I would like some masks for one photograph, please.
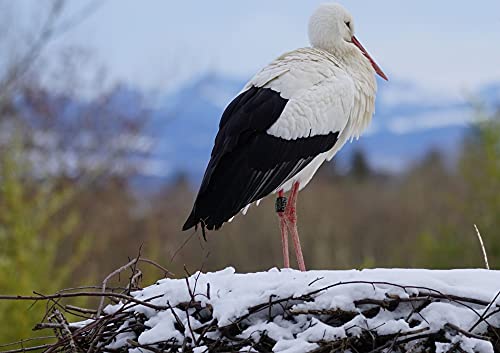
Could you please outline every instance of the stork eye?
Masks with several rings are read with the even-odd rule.
[[[350,21],[346,21],[348,22],[345,22],[346,26],[350,29],[351,29],[350,26],[351,22],[350,24]]]

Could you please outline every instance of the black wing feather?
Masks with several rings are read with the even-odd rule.
[[[331,150],[338,138],[338,132],[293,140],[287,140],[267,134],[266,132],[282,113],[288,101],[277,92],[267,88],[252,87],[235,98],[223,113],[211,157],[192,211],[182,230],[186,230],[200,224],[210,230],[219,228],[247,205],[260,199],[271,193],[303,169],[319,154]]]

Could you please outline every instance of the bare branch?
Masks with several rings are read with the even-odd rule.
[[[105,297],[121,299],[151,308],[157,310],[164,310],[168,308],[165,306],[151,304],[145,301],[139,300],[131,296],[119,293],[101,292],[75,292],[73,293],[64,293],[48,295],[27,296],[15,295],[0,295],[0,300],[19,300],[36,301],[45,300],[66,298],[87,297]]]

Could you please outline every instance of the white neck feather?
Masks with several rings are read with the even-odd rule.
[[[369,60],[360,52],[354,52],[354,54],[351,58],[347,57],[340,58],[344,65],[344,69],[353,77],[354,83],[359,93],[355,98],[355,107],[358,111],[353,116],[352,132],[351,136],[356,138],[360,136],[363,131],[367,128],[375,111],[375,100],[377,88],[376,74]]]
[[[377,84],[374,70],[369,60],[358,50],[345,52],[341,55],[335,54],[325,50],[317,49],[327,53],[337,64],[341,68],[352,78],[357,91],[355,97],[354,108],[347,127],[348,131],[346,131],[348,138],[356,138],[360,136],[363,131],[367,128],[371,120],[375,110],[375,99],[377,88]]]

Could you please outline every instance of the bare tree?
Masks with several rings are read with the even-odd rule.
[[[103,2],[93,1],[74,14],[69,14],[65,13],[67,2],[66,0],[50,0],[36,5],[36,18],[44,18],[41,25],[37,26],[35,21],[30,21],[30,27],[26,28],[20,23],[15,24],[10,20],[15,12],[20,10],[12,3],[4,2],[0,3],[0,11],[4,25],[0,27],[0,38],[4,44],[3,52],[11,54],[3,58],[3,66],[2,73],[0,77],[0,97],[15,89],[26,74],[38,60],[49,43],[62,34],[72,29],[83,21],[98,9]],[[21,41],[24,45],[19,45]]]
[[[142,97],[118,85],[103,89],[102,82],[106,70],[99,66],[83,68],[90,54],[83,48],[67,45],[61,50],[61,55],[49,61],[55,62],[51,73],[42,54],[50,43],[85,20],[102,5],[103,1],[92,1],[71,14],[65,0],[52,0],[44,3],[30,3],[35,9],[37,18],[44,18],[38,25],[35,18],[26,25],[21,22],[0,27],[0,38],[6,38],[3,52],[11,54],[3,59],[3,69],[0,73],[0,127],[5,132],[0,144],[9,144],[8,136],[14,131],[21,136],[27,149],[25,155],[36,165],[41,173],[60,174],[78,179],[84,176],[94,179],[110,173],[129,173],[134,171],[133,164],[147,153],[151,143],[141,132],[144,125],[146,112],[142,105]],[[88,80],[82,76],[82,71],[93,72],[96,79],[92,81],[92,92],[99,92],[97,96],[90,100],[81,99],[77,92]],[[20,4],[1,2],[0,12],[7,21],[20,11]],[[59,85],[56,93],[43,80],[50,74]],[[24,17],[31,15],[24,8]],[[123,109],[124,101],[129,105]]]

